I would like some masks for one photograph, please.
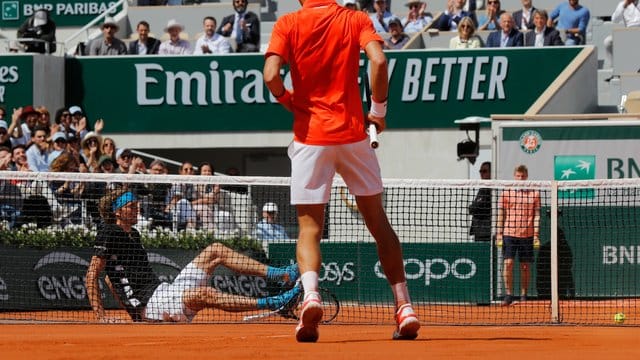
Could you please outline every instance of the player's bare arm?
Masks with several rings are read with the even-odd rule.
[[[284,87],[284,82],[280,75],[280,71],[285,61],[279,56],[274,54],[266,58],[263,73],[265,83],[273,95],[288,111],[292,111],[291,102],[291,92]]]
[[[388,94],[388,77],[387,60],[380,43],[376,41],[371,41],[365,46],[365,51],[370,63],[370,68],[372,100],[372,108],[368,115],[368,120],[376,125],[378,133],[384,131],[386,127],[386,105]],[[377,105],[384,108],[383,112],[376,109]]]
[[[88,298],[97,320],[101,321],[105,318],[105,314],[100,292],[99,283],[99,275],[104,269],[106,265],[106,260],[96,256],[93,256],[86,275],[86,285]]]

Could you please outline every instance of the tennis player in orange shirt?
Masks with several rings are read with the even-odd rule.
[[[378,255],[395,298],[397,326],[393,335],[393,339],[415,339],[421,325],[411,305],[405,277],[402,253],[399,240],[389,222],[382,205],[383,188],[379,165],[374,151],[369,145],[364,126],[374,122],[379,133],[384,130],[388,89],[387,61],[382,49],[383,40],[376,33],[370,20],[365,13],[351,10],[337,5],[335,0],[299,0],[303,9],[281,17],[274,26],[269,46],[265,56],[264,77],[267,86],[276,99],[294,115],[294,138],[287,151],[292,163],[291,186],[291,203],[296,205],[299,227],[297,255],[305,296],[300,321],[296,329],[296,339],[301,342],[316,342],[319,336],[318,326],[323,314],[318,288],[318,276],[321,264],[320,242],[324,221],[325,205],[329,200],[332,181],[336,171],[340,174],[356,199],[358,207],[370,232],[377,242]],[[360,52],[363,48],[371,66],[371,109],[365,121],[358,82]],[[279,73],[284,64],[289,64],[294,90],[287,90]]]

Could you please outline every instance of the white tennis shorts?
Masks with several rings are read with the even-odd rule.
[[[370,146],[368,138],[359,142],[341,145],[329,145],[325,146],[304,144],[293,141],[288,148],[288,154],[291,160],[292,167],[291,182],[291,204],[326,204],[329,200],[331,187],[335,173],[340,174],[349,189],[350,193],[355,196],[367,196],[379,194],[383,191],[380,168],[375,152]]]
[[[169,319],[179,322],[191,322],[197,313],[185,306],[183,300],[183,294],[185,290],[191,289],[199,287],[208,286],[209,277],[206,272],[196,266],[190,262],[178,275],[172,283],[164,282],[157,287],[147,304],[145,314],[147,319],[156,321],[160,321]]]

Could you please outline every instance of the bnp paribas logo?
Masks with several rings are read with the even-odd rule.
[[[2,9],[2,20],[19,20],[19,1],[2,1],[1,5]]]
[[[560,181],[590,180],[595,179],[596,165],[596,160],[595,155],[570,155],[564,156],[556,155],[554,159],[554,179]],[[560,198],[594,198],[594,193],[593,189],[588,189],[578,189],[562,191],[558,194]]]

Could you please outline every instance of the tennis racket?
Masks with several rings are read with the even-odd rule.
[[[369,136],[370,144],[371,148],[376,149],[379,147],[379,143],[377,135],[377,126],[373,123],[369,123],[367,131]],[[368,75],[365,71],[364,82],[365,91],[367,102],[367,110],[370,111],[371,107],[371,91],[369,83]],[[367,114],[365,114],[365,123],[368,121]]]
[[[276,315],[288,319],[299,320],[304,296],[302,292],[300,294],[290,301],[290,302],[275,310],[246,316],[242,320],[246,322],[255,321],[268,318]],[[331,322],[337,317],[340,310],[340,304],[335,295],[327,289],[323,288],[319,288],[318,291],[322,299],[323,317],[321,323],[326,324]]]

